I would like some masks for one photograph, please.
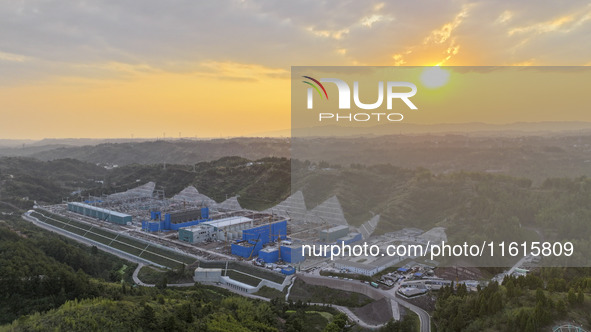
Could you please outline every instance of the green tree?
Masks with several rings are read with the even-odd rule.
[[[168,282],[168,278],[164,275],[155,285],[155,287],[159,289],[163,289],[167,288]]]
[[[328,324],[327,324],[323,330],[323,332],[339,332],[343,330],[334,322],[334,321]]]
[[[579,290],[577,294],[577,300],[576,302],[580,305],[584,304],[584,301],[585,297],[582,289],[580,287]]]
[[[157,328],[157,324],[156,315],[154,310],[150,305],[146,304],[143,309],[141,313],[139,318],[140,320],[140,326],[149,330],[154,330]]]
[[[559,299],[556,303],[556,310],[558,314],[562,316],[562,315],[566,314],[567,310],[567,308],[566,304],[563,299]]]
[[[346,326],[348,319],[346,315],[342,313],[337,313],[339,314],[335,315],[332,322],[336,324],[340,329],[344,329],[345,325]]]
[[[539,304],[544,305],[542,306],[546,305],[546,297],[543,290],[540,288],[538,288],[536,292],[536,302]]]
[[[577,297],[573,288],[570,288],[568,292],[567,298],[569,303],[571,306],[577,304]]]

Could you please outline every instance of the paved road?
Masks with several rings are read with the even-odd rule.
[[[146,264],[148,264],[164,268],[165,267],[142,258],[137,257],[95,241],[88,239],[77,234],[71,233],[55,226],[41,222],[36,218],[32,216],[27,212],[21,217],[41,228],[54,232],[67,237],[84,244],[91,246],[93,245],[102,250],[110,253],[124,259],[139,264],[133,274],[133,279],[136,284],[147,287],[154,287],[154,284],[147,284],[141,281],[138,277],[139,270]],[[388,297],[418,314],[421,322],[421,332],[430,332],[430,324],[424,322],[430,322],[430,317],[427,312],[391,294],[384,290],[380,290]],[[371,325],[364,322],[348,308],[335,305],[330,306],[344,313],[351,319],[364,328],[375,329],[385,325]],[[269,299],[262,297],[237,291],[224,285],[215,285],[231,291],[240,295],[265,301],[269,301]],[[195,285],[192,283],[184,284],[167,284],[171,287],[189,287]],[[314,303],[320,305],[326,305],[321,303]]]
[[[381,293],[385,297],[390,299],[416,313],[419,317],[421,326],[420,329],[421,332],[431,332],[430,315],[426,311],[408,302],[402,298],[396,297],[396,293],[397,287],[389,290],[377,289],[374,290]],[[307,276],[313,278],[320,278],[333,281],[335,279],[327,277],[318,275],[310,274],[304,274]],[[347,283],[354,283],[356,287],[360,285],[358,281],[350,281],[339,279],[340,282]],[[371,287],[368,285],[364,284],[363,287]],[[330,284],[326,284],[325,287],[330,287]],[[375,326],[372,326],[368,328],[375,328]],[[394,312],[393,315],[397,315]]]
[[[396,288],[393,288],[394,293],[390,293],[386,291],[383,292],[387,292],[389,297],[403,306],[407,308],[415,313],[419,316],[420,322],[420,332],[431,332],[431,319],[429,314],[425,310],[414,305],[395,295]]]
[[[138,265],[134,271],[132,277],[135,283],[138,285],[146,287],[155,287],[155,284],[148,284],[141,281],[138,276],[139,272],[145,265],[144,263],[138,263]],[[171,284],[167,284],[167,287],[191,287],[195,285],[195,283],[191,283]]]
[[[371,325],[366,323],[362,320],[354,313],[350,309],[346,307],[336,305],[320,303],[309,303],[312,305],[325,306],[329,306],[338,310],[348,316],[350,320],[355,322],[359,325],[367,329],[376,329],[381,327],[386,324],[376,325]],[[270,299],[256,295],[242,292],[235,289],[229,287],[223,284],[215,284],[214,286],[222,288],[242,296],[250,298],[265,301],[269,303]]]
[[[138,285],[146,287],[153,287],[156,285],[154,284],[147,284],[141,281],[138,277],[139,271],[145,266],[143,263],[139,263],[135,270],[134,271],[132,277],[133,281]]]
[[[353,313],[349,308],[341,306],[336,305],[332,305],[330,306],[340,311],[346,315],[353,321],[360,326],[366,329],[378,329],[386,325],[387,324],[371,325],[366,323]],[[313,303],[316,304],[321,305],[323,304]]]

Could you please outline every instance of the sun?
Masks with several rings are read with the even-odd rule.
[[[424,69],[421,75],[420,79],[423,85],[428,88],[436,88],[440,87],[444,85],[448,82],[450,74],[448,71],[438,66],[430,67]]]

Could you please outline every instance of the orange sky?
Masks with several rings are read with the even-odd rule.
[[[263,134],[290,128],[290,66],[417,65],[473,66],[485,65],[591,65],[591,45],[583,42],[591,33],[591,6],[586,2],[570,1],[568,5],[527,1],[517,3],[486,1],[475,4],[465,1],[429,1],[420,4],[371,1],[354,3],[269,3],[253,1],[180,2],[173,7],[152,0],[144,2],[141,10],[132,5],[50,1],[4,2],[0,6],[0,138],[93,137],[179,137],[219,137]],[[432,118],[416,118],[417,123],[433,122]],[[490,117],[483,116],[480,121],[491,122]],[[549,116],[536,121],[556,120]],[[477,121],[480,117],[474,116],[466,121]]]

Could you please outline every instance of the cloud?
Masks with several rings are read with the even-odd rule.
[[[165,2],[157,0],[143,0],[140,7],[136,2],[108,0],[97,2],[88,1],[31,0],[27,1],[5,1],[0,4],[0,83],[21,82],[55,76],[101,77],[109,75],[124,78],[152,71],[183,72],[201,72],[210,63],[256,66],[265,73],[266,67],[288,71],[291,65],[433,65],[498,65],[530,62],[541,65],[554,64],[588,64],[591,58],[591,46],[583,42],[591,33],[591,7],[585,0],[564,3],[529,0],[513,2],[486,0],[478,2],[428,0],[419,2],[347,1],[316,1],[228,0],[210,1],[174,0]],[[218,72],[218,74],[236,79],[247,76]]]
[[[257,81],[262,79],[273,78],[288,79],[290,73],[288,70],[280,68],[271,68],[256,64],[246,64],[231,62],[223,62],[209,61],[200,64],[199,71],[195,74],[202,76],[208,76],[212,78],[225,79],[237,81]]]
[[[16,54],[9,53],[3,52],[0,51],[0,61],[11,62],[17,62],[21,63],[26,61],[30,59],[28,57]]]
[[[425,59],[420,55],[428,53],[433,56],[427,62],[421,65],[443,65],[453,57],[459,53],[460,49],[460,45],[455,35],[457,29],[468,16],[471,5],[463,5],[450,21],[445,22],[440,26],[431,30],[427,33],[426,37],[422,38],[422,43],[406,47],[405,51],[401,53],[396,53],[391,56],[394,61],[393,65],[397,66],[407,64],[413,60],[406,59],[410,56],[417,56],[421,57],[421,62]]]
[[[499,16],[495,22],[497,24],[505,24],[510,21],[513,17],[513,12],[512,12],[509,10],[504,10]]]
[[[428,36],[424,39],[423,44],[426,45],[430,43],[441,44],[446,42],[452,35],[455,29],[459,27],[463,20],[468,16],[469,5],[463,6],[458,14],[456,14],[452,21],[443,24],[440,28],[432,30]]]

